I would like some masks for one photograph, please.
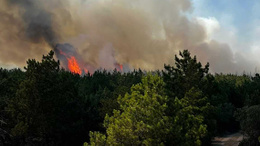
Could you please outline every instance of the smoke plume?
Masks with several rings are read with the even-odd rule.
[[[207,29],[196,19],[189,16],[192,11],[192,3],[188,0],[102,0],[0,0],[0,64],[22,66],[28,58],[38,58],[52,49],[56,50],[57,57],[66,64],[68,60],[64,59],[57,50],[63,51],[76,57],[81,67],[86,68],[92,72],[98,68],[103,68],[112,69],[121,65],[125,65],[131,68],[140,68],[148,70],[158,69],[162,69],[164,64],[173,64],[174,54],[178,53],[179,50],[188,49],[195,55],[197,55],[199,60],[205,63],[209,61],[212,72],[241,72],[248,69],[251,71],[257,66],[252,64],[252,69],[248,67],[251,62],[240,54],[233,53],[228,44],[223,44],[213,40],[209,40]],[[67,65],[63,66],[67,69]]]

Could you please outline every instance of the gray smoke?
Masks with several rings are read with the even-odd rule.
[[[252,70],[259,64],[254,64],[240,53],[233,53],[228,44],[223,44],[214,40],[208,41],[208,36],[206,28],[195,19],[189,16],[192,11],[192,3],[188,0],[104,0],[0,0],[0,34],[0,64],[13,64],[19,66],[23,66],[26,59],[31,58],[39,59],[42,55],[53,49],[57,42],[63,44],[67,43],[71,44],[81,58],[83,64],[87,64],[95,68],[103,68],[112,69],[118,64],[124,64],[132,68],[140,68],[148,70],[158,69],[162,69],[164,64],[173,64],[174,55],[180,50],[189,49],[193,55],[197,55],[199,60],[205,63],[209,61],[211,65],[210,67],[212,72],[241,72],[245,70]]]
[[[25,23],[25,33],[26,37],[30,39],[31,41],[35,43],[39,43],[42,38],[51,46],[54,47],[56,42],[56,38],[55,34],[52,29],[52,18],[51,13],[43,9],[40,4],[37,0],[8,0],[10,6],[11,5],[19,5],[17,6],[24,10],[24,11],[22,15],[22,18]]]

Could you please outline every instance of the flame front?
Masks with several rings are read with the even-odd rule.
[[[71,45],[65,44],[64,45],[58,44],[55,49],[58,55],[57,57],[62,60],[63,64],[63,65],[67,66],[65,68],[69,70],[70,72],[81,75],[87,73],[88,71],[84,66],[82,63],[82,62],[78,56],[76,51],[75,50]]]
[[[67,58],[68,62],[68,66],[69,70],[73,73],[80,74],[81,75],[82,74],[82,70],[81,70],[77,61],[75,57],[73,56],[69,57],[71,58]]]
[[[73,46],[69,44],[57,44],[54,49],[58,59],[61,61],[61,65],[67,70],[68,70],[72,73],[78,74],[80,75],[91,74],[98,68],[91,65],[84,61]],[[113,68],[110,67],[109,69],[115,69],[118,71],[123,72],[124,67],[123,66],[123,65],[119,63],[113,58],[112,60],[114,64]],[[111,62],[111,59],[110,60]]]
[[[123,71],[123,65],[120,64],[119,67],[120,67],[120,71]]]

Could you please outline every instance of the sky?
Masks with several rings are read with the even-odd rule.
[[[220,30],[216,31],[212,37],[217,40],[222,42],[229,43],[233,51],[254,52],[258,53],[260,48],[260,7],[260,0],[192,0],[193,6],[193,11],[192,15],[209,19],[215,19],[219,24]]]

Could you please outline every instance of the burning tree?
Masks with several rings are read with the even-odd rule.
[[[83,61],[81,57],[78,54],[72,45],[68,44],[57,44],[54,50],[55,50],[56,54],[58,59],[61,60],[62,65],[68,70],[74,73],[82,75],[83,74],[88,73],[88,69],[86,68],[88,65],[83,63]]]
[[[57,44],[54,50],[58,59],[61,61],[61,64],[65,69],[70,71],[71,72],[76,74],[83,75],[89,72],[94,72],[99,67],[95,66],[95,67],[84,61],[75,48],[71,45],[66,43],[67,44]],[[119,71],[123,72],[123,65],[120,64],[116,62],[112,53],[113,61],[113,67]]]

